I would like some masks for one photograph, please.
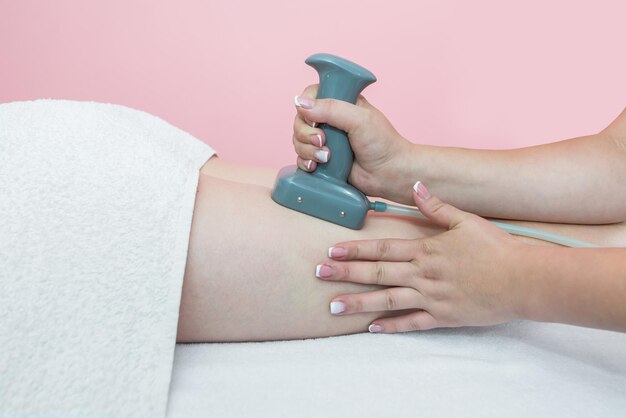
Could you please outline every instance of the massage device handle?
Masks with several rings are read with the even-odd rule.
[[[310,56],[305,62],[318,72],[320,81],[317,99],[331,98],[355,104],[360,93],[369,85],[376,81],[376,77],[368,70],[354,63],[340,57],[329,54],[320,53]],[[323,123],[320,127],[325,132],[326,144],[330,151],[331,158],[328,163],[319,163],[315,175],[331,177],[345,182],[351,170],[354,156],[346,132]]]

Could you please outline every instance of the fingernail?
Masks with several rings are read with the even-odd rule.
[[[339,301],[334,301],[330,303],[330,313],[333,314],[338,314],[343,312],[347,309],[346,308],[344,303]]]
[[[298,96],[294,96],[294,104],[298,107],[300,107],[304,109],[312,109],[314,105],[314,101],[308,98]]]
[[[340,247],[330,247],[328,250],[328,257],[331,258],[337,258],[344,257],[347,253],[345,249]]]
[[[318,145],[321,149],[322,145],[323,147],[322,138],[320,134],[315,134],[311,136],[312,143],[314,141],[318,142]]]
[[[334,271],[332,267],[326,264],[321,264],[316,266],[316,272],[315,274],[317,278],[329,278],[333,275]]]
[[[319,151],[315,151],[314,156],[318,161],[322,163],[326,163],[328,160],[328,151],[322,150],[317,150]]]
[[[306,164],[307,170],[311,170],[310,169],[312,163],[312,160],[308,160]]]
[[[414,185],[413,188],[416,193],[421,200],[426,200],[428,199],[432,196],[426,187],[421,181],[417,181]]]
[[[372,323],[374,324],[369,325],[368,330],[371,333],[378,333],[382,331],[383,329],[381,325]]]

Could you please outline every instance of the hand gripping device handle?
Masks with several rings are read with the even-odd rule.
[[[376,77],[368,70],[343,58],[329,54],[321,54],[311,55],[305,62],[316,70],[319,75],[319,87],[317,99],[330,98],[340,100],[355,104],[360,93],[369,85],[376,81]],[[318,164],[317,172],[321,175],[333,177],[338,180],[346,181],[351,170],[354,157],[346,132],[323,123],[320,127],[324,131],[326,139],[326,145],[330,150],[331,158],[328,163],[322,163]]]

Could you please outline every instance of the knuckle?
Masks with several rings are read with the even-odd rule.
[[[331,99],[327,99],[320,101],[317,102],[323,105],[324,109],[327,113],[332,114],[335,110],[336,104],[335,100]]]
[[[442,325],[449,326],[447,327],[455,326],[459,326],[460,322],[457,317],[453,308],[443,304],[440,305],[437,311],[437,316],[438,322]]]
[[[384,264],[379,262],[378,261],[375,265],[375,284],[380,285],[384,285],[386,276],[386,269]]]
[[[303,92],[303,96],[309,97],[311,98],[315,98],[318,88],[318,84],[311,84],[306,87]]]
[[[420,240],[422,241],[418,241],[418,251],[421,255],[426,256],[430,256],[434,254],[435,254],[435,249],[432,241],[430,240]]]
[[[359,107],[359,112],[361,119],[362,122],[365,123],[371,122],[374,116],[373,113],[370,108],[364,107]]]
[[[449,298],[449,292],[445,285],[443,285],[441,281],[435,280],[428,280],[428,281],[423,288],[427,298],[433,302],[442,302]]]
[[[359,106],[364,106],[368,104],[368,102],[366,98],[361,94],[360,93],[357,99],[356,105]]]
[[[307,134],[306,129],[306,125],[303,120],[301,123],[297,123],[294,127],[294,137],[299,141],[303,140],[300,138],[305,138]]]
[[[433,199],[436,201],[432,203],[430,209],[433,214],[435,214],[439,212],[445,208],[447,206],[449,206],[447,204],[438,199]]]
[[[412,316],[410,317],[409,317],[407,322],[408,330],[406,331],[417,331],[421,330],[422,327],[420,322],[417,316]]]
[[[408,278],[411,283],[413,283],[413,287],[420,285],[421,290],[421,281],[428,278],[427,272],[423,268],[420,262],[416,260],[411,261],[412,267]]]
[[[385,260],[389,253],[391,248],[391,243],[387,240],[379,240],[376,245],[376,255],[379,260]]]
[[[349,262],[347,263],[343,263],[339,264],[341,273],[341,275],[339,278],[343,280],[347,280],[351,279],[351,271],[350,264]]]
[[[385,298],[386,308],[388,311],[392,311],[396,309],[397,303],[392,293],[388,290],[386,290],[384,294]]]
[[[363,312],[364,307],[363,304],[362,300],[360,298],[356,298],[353,302],[352,300],[352,311],[356,313],[361,312]]]
[[[316,161],[316,159],[315,155],[316,149],[314,146],[310,145],[303,145],[302,148],[303,148],[302,153],[306,156],[304,157],[310,160]]]
[[[430,290],[429,295],[429,299],[430,299],[435,302],[445,302],[448,298],[447,292],[446,292],[439,287],[437,286],[433,286]]]
[[[438,266],[430,265],[423,265],[420,271],[413,274],[416,279],[420,278],[427,279],[431,282],[439,278],[441,274],[440,270]]]
[[[297,164],[300,169],[305,170],[307,169],[307,165],[305,161],[302,158],[298,157],[297,160]]]
[[[357,244],[352,249],[351,259],[359,259],[360,257],[361,249],[360,251],[360,246],[361,245]]]
[[[304,144],[296,141],[295,143],[294,141],[294,147],[296,154],[306,160],[312,160],[314,159],[315,147],[309,144]]]
[[[304,153],[304,148],[301,143],[296,140],[294,140],[293,145],[295,151],[297,155],[303,158],[306,158],[307,156],[305,152]]]

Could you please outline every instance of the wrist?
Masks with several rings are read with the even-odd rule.
[[[534,297],[530,288],[528,266],[532,264],[532,260],[535,256],[530,245],[521,243],[520,246],[512,252],[509,258],[510,264],[509,275],[510,301],[514,319],[523,320],[530,320],[532,316],[532,312],[534,304],[532,301]]]
[[[414,206],[414,201],[412,195],[412,187],[417,180],[422,180],[419,173],[420,164],[418,158],[420,154],[417,150],[420,146],[401,137],[401,141],[398,141],[399,145],[396,160],[394,164],[395,169],[389,173],[391,177],[388,181],[391,196],[387,197],[391,200],[404,204]]]
[[[389,142],[389,146],[386,150],[385,154],[371,166],[366,169],[359,171],[358,182],[364,192],[370,196],[377,197],[408,205],[414,205],[411,192],[413,184],[418,179],[415,174],[411,173],[412,169],[415,165],[413,159],[415,145],[398,134],[396,138]]]
[[[397,184],[402,184],[397,192],[403,203],[414,205],[412,194],[412,186],[418,180],[427,185],[430,190],[434,190],[436,194],[440,192],[438,185],[437,175],[433,169],[433,162],[436,158],[438,147],[413,143],[405,140],[408,145],[403,151],[400,156],[400,165],[401,169],[398,172],[399,179]],[[403,179],[404,183],[400,183]]]
[[[550,247],[539,245],[532,245],[521,243],[514,258],[513,291],[513,302],[515,317],[519,319],[535,321],[544,321],[548,320],[546,309],[550,308],[550,299],[555,281],[553,276],[555,273],[552,266],[558,264],[560,247]]]

